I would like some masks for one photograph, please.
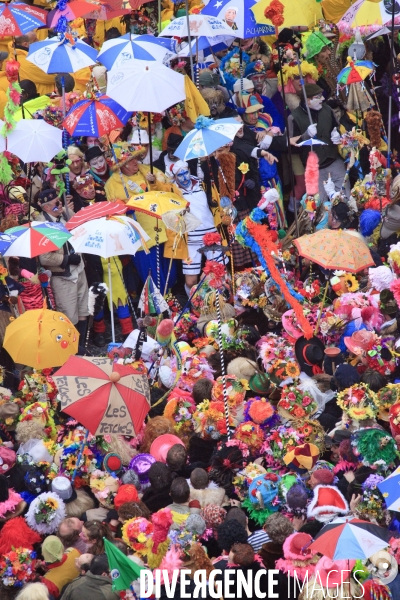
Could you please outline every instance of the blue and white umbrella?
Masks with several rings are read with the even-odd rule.
[[[0,255],[4,255],[5,253],[13,242],[17,239],[17,236],[11,234],[1,233],[0,236]]]
[[[96,64],[97,51],[89,45],[82,41],[76,40],[70,35],[59,34],[58,36],[53,38],[34,43],[30,46],[27,60],[34,64],[43,71],[47,73],[73,73],[83,68],[91,66]]]
[[[188,30],[187,23],[189,19],[189,32],[191,37],[198,37],[202,36],[213,37],[221,35],[226,36],[236,35],[229,26],[223,21],[215,17],[204,14],[190,14],[188,20],[187,17],[179,17],[170,22],[168,26],[164,29],[162,31],[163,36],[169,36],[183,38],[188,36]]]
[[[225,23],[233,30],[233,35],[242,39],[250,38],[259,36],[274,35],[276,30],[272,25],[264,24],[257,24],[253,14],[249,7],[256,3],[254,0],[210,0],[206,7],[202,10],[201,14],[206,15],[213,16],[219,19]]]
[[[311,138],[296,144],[297,147],[307,146],[320,145],[327,145],[326,143],[316,138]]]
[[[200,116],[195,123],[195,128],[187,134],[183,141],[173,153],[182,160],[189,160],[195,158],[201,158],[209,155],[233,140],[239,130],[243,125],[234,119],[228,118],[215,121],[204,116]]]
[[[138,60],[163,61],[166,57],[170,57],[176,55],[176,40],[148,35],[135,35],[127,34],[118,38],[109,40],[104,43],[98,56],[98,60],[109,70],[125,66],[129,66],[130,61],[134,59]]]
[[[234,36],[217,36],[213,37],[201,36],[192,41],[191,50],[192,55],[195,55],[197,51],[204,51],[206,55],[224,50],[231,46],[235,38]],[[190,52],[190,47],[188,43],[179,51],[178,55],[182,57],[189,56]]]

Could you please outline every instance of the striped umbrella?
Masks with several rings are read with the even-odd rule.
[[[324,526],[320,532],[316,535],[315,540],[309,547],[311,549],[334,560],[364,559],[387,547],[389,540],[392,536],[391,532],[383,528],[368,521],[350,517],[341,517]]]
[[[56,37],[37,42],[32,44],[29,49],[27,60],[34,64],[46,73],[72,73],[84,68],[96,64],[97,53],[95,49],[81,40],[76,40],[69,34],[60,34]]]
[[[1,37],[6,36],[18,36],[23,35],[37,28],[45,25],[46,23],[47,12],[46,11],[35,6],[30,6],[21,2],[14,2],[10,3],[1,3],[0,8],[0,27]]]
[[[15,236],[15,238],[4,253],[4,256],[16,256],[29,258],[33,258],[45,253],[55,251],[61,248],[68,239],[72,237],[71,233],[61,223],[47,222],[30,222],[29,224],[17,226],[9,229],[4,233]]]
[[[63,122],[64,127],[72,136],[88,136],[99,137],[108,134],[113,130],[121,128],[126,124],[133,112],[126,111],[119,103],[105,95],[100,95],[93,98],[88,98],[80,101],[71,108]]]
[[[165,57],[176,53],[176,41],[168,38],[155,37],[150,35],[135,35],[127,34],[118,38],[109,40],[104,43],[98,56],[98,60],[109,70],[123,66],[128,62],[134,59],[140,60],[163,61]]]
[[[389,475],[386,479],[377,485],[378,488],[384,498],[387,509],[393,511],[400,512],[400,466],[394,472]]]

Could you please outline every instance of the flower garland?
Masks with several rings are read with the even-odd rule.
[[[378,413],[379,403],[377,395],[366,384],[360,383],[346,389],[337,395],[337,405],[351,418],[357,421],[359,421],[376,417]]]
[[[147,543],[149,537],[153,534],[154,528],[152,523],[143,517],[138,517],[125,521],[125,522],[122,528],[122,535],[123,541],[127,544],[138,554],[142,556],[146,555],[148,551]]]
[[[24,584],[34,580],[37,576],[35,569],[37,555],[36,552],[21,547],[4,554],[0,561],[0,577],[4,586],[9,587],[21,588]]]
[[[193,432],[194,426],[192,418],[193,415],[196,410],[196,406],[193,400],[185,397],[174,397],[169,399],[168,398],[164,411],[164,416],[173,422],[175,431],[176,431],[183,435],[189,435]]]
[[[254,209],[251,214],[238,224],[236,231],[236,238],[240,244],[251,249],[257,256],[262,266],[280,288],[281,293],[294,312],[307,340],[313,336],[313,331],[309,323],[303,314],[303,309],[299,301],[302,300],[302,296],[293,290],[289,284],[285,282],[276,265],[273,256],[277,254],[277,247],[271,238],[271,232],[261,222],[265,215],[263,211],[259,209]]]
[[[303,443],[303,437],[298,430],[291,426],[281,425],[276,428],[271,430],[259,453],[264,456],[264,461],[269,467],[276,468],[282,468],[282,459],[284,455]]]
[[[195,431],[200,434],[203,438],[220,439],[220,437],[227,434],[226,422],[224,414],[224,403],[221,401],[211,401],[207,399],[197,405],[197,408],[193,415],[193,419],[195,423]],[[231,426],[234,426],[231,414],[229,417]]]
[[[9,83],[6,93],[7,98],[7,102],[4,109],[4,118],[5,122],[0,134],[5,137],[12,132],[15,127],[16,123],[14,116],[20,106],[21,88],[18,82],[18,74],[20,66],[19,62],[15,60],[8,60],[5,65],[6,76]],[[0,155],[0,183],[7,185],[13,178],[13,173],[5,152]]]
[[[248,447],[252,455],[258,455],[264,440],[264,433],[260,426],[256,424],[251,421],[246,421],[239,424],[236,428],[233,437],[235,439],[245,443]]]

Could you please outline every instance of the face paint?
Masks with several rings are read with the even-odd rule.
[[[87,147],[90,148],[96,146],[100,146],[99,140],[97,138],[93,137],[87,137]]]
[[[90,167],[92,168],[93,172],[99,175],[103,175],[106,173],[107,167],[107,163],[104,157],[105,156],[99,156],[94,158],[89,161]]]
[[[310,109],[318,111],[321,110],[323,103],[324,99],[320,96],[318,96],[310,99],[308,103],[310,108]]]
[[[181,187],[186,188],[191,184],[191,179],[189,170],[185,169],[181,169],[176,175],[176,178],[178,183]]]
[[[94,199],[95,195],[95,188],[93,184],[89,183],[88,185],[84,187],[79,190],[79,194],[82,198],[90,200]]]

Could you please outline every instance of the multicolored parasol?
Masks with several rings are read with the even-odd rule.
[[[122,128],[129,119],[132,113],[127,111],[119,104],[114,100],[105,95],[100,95],[92,98],[85,98],[74,105],[68,113],[63,121],[63,125],[70,135],[77,136],[87,136],[100,137],[108,134],[113,130]]]
[[[142,291],[139,302],[138,307],[144,315],[159,315],[168,310],[168,304],[155,284],[150,275],[147,278]]]
[[[374,63],[365,60],[353,61],[350,56],[347,59],[348,65],[341,70],[337,77],[338,84],[348,85],[356,83],[363,81],[370,75],[374,72],[375,68]]]
[[[58,250],[72,237],[70,232],[61,223],[39,222],[30,222],[29,224],[21,225],[8,229],[5,233],[14,236],[15,238],[4,253],[5,256],[16,256],[29,258],[33,258],[42,254]]]
[[[16,2],[8,3],[9,2],[0,4],[0,26],[1,36],[19,36],[24,35],[33,30],[39,27],[43,27],[46,23],[47,11],[44,10],[35,6],[30,6],[21,2]]]

